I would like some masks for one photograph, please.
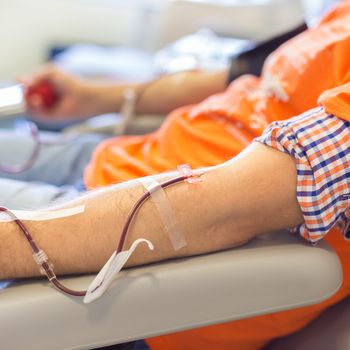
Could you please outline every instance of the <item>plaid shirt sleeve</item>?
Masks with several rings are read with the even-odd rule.
[[[297,227],[290,230],[298,233],[311,243],[315,243],[324,237],[334,225],[338,225],[342,230],[346,238],[350,238],[350,144],[350,123],[327,113],[321,108],[316,108],[301,115],[285,121],[274,122],[266,129],[262,135],[254,140],[284,152],[295,158],[297,171],[297,198],[304,217],[304,223]]]

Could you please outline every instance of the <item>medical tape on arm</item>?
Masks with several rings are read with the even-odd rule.
[[[84,303],[90,303],[101,297],[112,283],[135,250],[140,243],[146,243],[149,250],[155,250],[151,241],[141,238],[133,242],[129,250],[118,252],[115,251],[88,287],[84,299]],[[160,216],[163,225],[168,234],[174,249],[178,250],[187,245],[185,238],[180,229],[173,210],[165,192],[159,183],[153,178],[149,177],[138,180],[150,194],[150,200],[155,204]]]
[[[43,221],[61,218],[76,215],[84,212],[85,208],[84,204],[76,207],[62,209],[50,210],[27,211],[23,210],[13,210],[11,211],[13,215],[9,216],[7,213],[3,212],[0,213],[0,222],[9,222],[14,221],[18,219],[20,220],[37,221]]]
[[[152,177],[148,177],[138,180],[146,189],[150,196],[150,200],[154,203],[156,207],[163,225],[168,234],[173,247],[176,251],[188,245],[176,219],[174,211],[165,192],[159,182]],[[89,304],[102,296],[106,291],[135,250],[140,243],[146,243],[149,250],[154,250],[154,246],[148,239],[140,238],[133,242],[131,246],[128,250],[119,252],[114,251],[112,255],[88,287],[84,300],[84,304]],[[187,166],[185,169],[179,169],[179,172],[183,174],[190,171]],[[196,179],[187,179],[190,181]],[[190,176],[189,172],[187,175]]]
[[[138,180],[145,188],[151,195],[150,199],[155,205],[159,214],[162,223],[170,239],[172,245],[175,251],[180,249],[186,246],[187,244],[185,237],[182,231],[170,202],[164,190],[158,181],[151,177],[146,177]]]
[[[84,303],[88,304],[101,297],[112,283],[135,250],[140,243],[146,243],[149,250],[154,250],[154,246],[150,241],[143,238],[140,238],[133,242],[129,250],[118,252],[115,251],[88,287],[84,299]],[[159,183],[154,179],[150,177],[138,180],[150,194],[150,199],[156,206],[163,225],[168,234],[174,249],[177,250],[187,245],[187,243],[180,229],[173,210],[167,197],[165,192]]]

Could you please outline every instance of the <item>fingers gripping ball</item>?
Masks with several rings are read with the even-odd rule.
[[[28,88],[25,94],[25,97],[27,101],[32,99],[36,97],[39,97],[42,101],[43,106],[48,109],[50,109],[54,107],[59,100],[59,94],[57,90],[50,81],[46,80],[44,80],[32,86],[28,87]]]

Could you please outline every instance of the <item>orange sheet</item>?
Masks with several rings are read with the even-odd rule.
[[[291,117],[317,105],[317,100],[320,94],[327,89],[340,86],[350,80],[350,4],[348,0],[340,4],[323,19],[318,26],[298,36],[284,44],[267,59],[261,78],[253,76],[244,76],[233,82],[225,92],[211,97],[196,106],[189,106],[176,110],[169,115],[160,129],[153,133],[145,136],[127,136],[108,140],[99,146],[85,172],[86,185],[91,188],[115,183],[137,177],[157,173],[176,168],[179,164],[188,163],[193,167],[198,167],[218,164],[234,156],[247,146],[254,137],[260,135],[265,126],[272,121]],[[330,305],[340,300],[350,293],[350,244],[342,239],[340,234],[333,230],[326,238],[339,255],[343,265],[345,279],[342,287],[336,296],[318,305],[229,323],[150,339],[148,343],[153,350],[258,350],[272,339],[298,330],[315,318]]]

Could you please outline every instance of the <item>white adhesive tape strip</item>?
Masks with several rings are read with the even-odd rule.
[[[138,180],[145,188],[145,189],[151,193],[151,200],[156,206],[160,216],[163,225],[168,234],[172,244],[174,250],[178,250],[186,246],[187,244],[185,237],[180,227],[176,217],[175,213],[165,192],[158,182],[153,177],[148,177],[146,178],[142,178]]]
[[[140,238],[133,242],[133,243],[129,250],[123,251],[118,254],[117,255],[115,250],[114,252],[107,262],[103,267],[89,286],[87,290],[86,294],[84,298],[84,303],[87,304],[92,302],[101,297],[115,278],[139,244],[145,242],[150,250],[155,249],[152,243],[146,239]]]
[[[83,205],[75,207],[57,210],[45,211],[32,211],[14,210],[10,210],[17,218],[21,220],[40,221],[49,220],[66,217],[76,215],[84,212],[86,206]],[[16,219],[5,212],[0,212],[0,222],[8,222],[13,221]]]

